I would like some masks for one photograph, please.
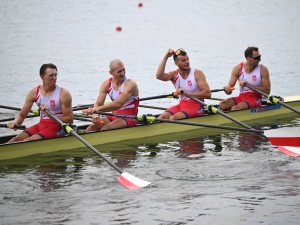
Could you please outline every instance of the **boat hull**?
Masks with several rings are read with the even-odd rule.
[[[169,123],[162,122],[132,127],[112,130],[99,132],[94,132],[82,134],[82,138],[83,138],[92,145],[98,148],[99,151],[106,152],[123,149],[130,146],[134,146],[144,144],[152,144],[174,140],[184,140],[189,138],[230,132],[230,130],[226,130],[220,129]],[[81,148],[81,149],[85,147],[86,151],[90,151],[75,136],[67,136],[65,137],[35,141],[6,144],[0,144],[0,160],[12,159],[37,154]],[[278,104],[276,105],[269,105],[257,108],[251,109],[228,112],[229,115],[237,120],[251,125],[260,123],[264,123],[269,120],[280,119],[284,117],[298,116],[299,115],[286,108]],[[219,125],[219,126],[223,125],[240,127],[241,126],[218,114],[206,115],[201,117],[186,119],[181,121]],[[300,96],[299,96],[290,102],[287,102],[290,106],[300,110]]]

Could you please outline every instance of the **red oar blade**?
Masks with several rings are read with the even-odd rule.
[[[123,172],[117,179],[121,185],[122,184],[125,187],[129,189],[136,189],[144,187],[152,183],[150,182],[148,182],[134,176],[126,172]]]
[[[278,150],[285,154],[293,157],[297,157],[300,156],[300,147],[286,146],[280,146],[279,145]]]

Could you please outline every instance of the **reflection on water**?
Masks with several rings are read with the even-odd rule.
[[[279,152],[266,141],[256,134],[232,132],[218,135],[193,138],[186,140],[138,146],[104,154],[114,163],[123,170],[127,171],[140,178],[151,181],[154,185],[135,191],[130,191],[121,186],[115,179],[120,175],[99,157],[88,151],[59,152],[24,158],[15,162],[2,162],[0,173],[1,188],[0,193],[0,214],[3,221],[17,221],[9,216],[8,210],[12,209],[16,210],[20,209],[29,216],[21,216],[22,220],[30,225],[32,215],[40,221],[44,218],[51,224],[55,223],[70,224],[77,220],[79,224],[88,224],[91,220],[95,225],[100,221],[106,224],[118,224],[124,221],[129,224],[142,223],[162,221],[158,224],[178,224],[178,220],[187,225],[183,218],[187,218],[184,213],[192,212],[196,215],[190,219],[194,224],[198,224],[203,216],[208,220],[218,217],[227,218],[222,212],[224,209],[227,213],[234,212],[238,215],[234,220],[237,224],[244,219],[243,215],[247,211],[255,212],[264,221],[281,221],[280,214],[264,218],[264,212],[269,213],[272,207],[291,207],[289,214],[293,215],[300,210],[295,201],[299,200],[299,189],[300,173],[298,160],[291,159]],[[171,213],[173,220],[168,216],[163,216],[165,212]],[[283,196],[290,198],[288,204],[283,200]],[[99,219],[86,219],[94,216]],[[28,203],[32,206],[24,208]],[[182,212],[182,218],[177,212]],[[100,212],[101,218],[97,217]]]

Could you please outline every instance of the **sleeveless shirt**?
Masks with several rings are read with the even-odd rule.
[[[180,74],[178,68],[177,71],[176,76],[174,82],[173,81],[175,88],[182,88],[187,92],[200,92],[200,88],[199,88],[194,76],[195,68],[192,67],[189,74],[187,78],[184,79]],[[187,97],[182,95],[179,96],[180,101],[185,99],[185,100],[190,98]]]
[[[114,89],[112,84],[113,80],[113,77],[112,77],[108,79],[109,81],[109,85],[108,92],[107,90],[108,95],[112,101],[116,100],[121,94],[124,90],[124,86],[127,81],[131,79],[126,77],[125,78],[119,89],[117,90]],[[138,110],[139,102],[139,96],[131,96],[127,102],[119,109],[117,110],[129,110],[137,114]]]
[[[62,109],[61,104],[59,100],[59,98],[61,87],[58,86],[57,85],[55,90],[50,97],[45,97],[41,94],[40,89],[40,84],[37,88],[36,97],[35,102],[38,104],[43,104],[47,106],[50,112],[57,116],[62,116]],[[42,113],[41,112],[40,119],[41,120],[49,120],[50,118],[46,115]]]
[[[243,62],[239,65],[241,65],[241,71],[239,75],[238,80],[246,80],[247,82],[248,83],[255,86],[261,86],[262,82],[260,72],[261,64],[257,64],[259,65],[250,73],[249,74],[245,71]],[[250,88],[243,86],[241,87],[240,88],[240,92],[244,93],[248,92],[252,92],[257,93]]]

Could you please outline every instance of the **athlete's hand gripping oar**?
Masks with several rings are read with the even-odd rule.
[[[248,132],[263,133],[263,131],[261,130],[249,129],[241,128],[226,126],[221,126],[209,124],[205,124],[192,122],[188,122],[179,120],[175,120],[159,119],[153,116],[141,115],[136,116],[134,115],[119,114],[103,112],[94,112],[94,113],[102,115],[106,115],[119,117],[124,118],[129,118],[136,119],[140,121],[147,122],[163,122],[177,124],[203,127],[214,128],[230,130],[234,130],[244,132]]]
[[[280,104],[293,111],[299,114],[300,114],[300,111],[299,111],[296,109],[288,105],[274,96],[270,96],[262,91],[257,89],[258,88],[255,88],[246,83],[243,85],[262,95],[268,98],[270,101],[271,102],[275,104],[279,103]]]
[[[129,189],[137,189],[143,187],[144,187],[150,184],[150,182],[145,181],[134,176],[126,172],[123,172],[121,169],[111,162],[102,154],[90,144],[74,131],[72,127],[63,122],[48,110],[47,109],[43,110],[47,113],[47,115],[58,123],[64,128],[66,132],[73,135],[89,148],[95,153],[108,163],[111,166],[121,174],[117,179],[123,186]]]
[[[253,130],[255,129],[241,122],[226,114],[217,108],[212,105],[205,104],[204,102],[198,99],[193,96],[190,95],[183,91],[180,93],[191,99],[199,103],[204,106],[210,111],[213,113],[222,115],[223,116],[236,123],[237,123],[242,126],[249,129]],[[268,138],[265,135],[261,134],[258,134],[265,138]]]

